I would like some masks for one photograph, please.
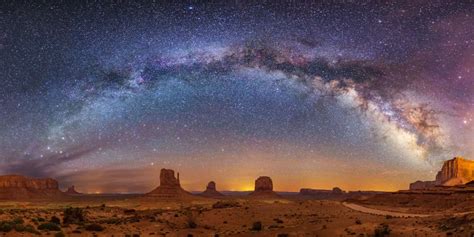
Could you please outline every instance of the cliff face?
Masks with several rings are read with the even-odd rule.
[[[217,191],[216,188],[216,183],[214,181],[210,181],[207,186],[205,191],[200,194],[201,196],[210,197],[219,197],[224,196],[224,195]]]
[[[253,192],[249,194],[250,196],[267,197],[279,197],[279,195],[274,192],[273,189],[273,183],[270,177],[266,176],[261,176],[256,180],[255,181],[255,185],[254,192]]]
[[[474,179],[474,161],[464,159],[460,157],[456,157],[452,159],[444,162],[441,171],[439,171],[436,177],[436,184],[439,185],[453,186],[454,185],[464,184]]]
[[[146,196],[151,197],[157,198],[174,199],[178,199],[193,196],[189,192],[185,191],[180,185],[179,172],[177,177],[175,177],[174,171],[170,169],[161,169],[160,174],[160,186],[159,186],[147,194]]]
[[[434,181],[417,181],[410,184],[410,190],[418,190],[429,189],[433,188],[438,185],[441,186],[451,186],[462,185],[474,180],[474,161],[469,160],[459,157],[454,157],[453,159],[445,161],[440,171],[438,172]]]
[[[55,180],[50,178],[42,179],[36,179],[18,175],[6,175],[4,176],[0,176],[0,188],[24,188],[40,190],[54,189],[58,189],[58,182]]]
[[[73,185],[69,187],[65,193],[65,194],[70,195],[79,195],[82,193],[80,193],[75,190],[75,186]]]
[[[175,187],[180,187],[179,174],[178,172],[177,177],[178,178],[175,178],[174,171],[175,170],[167,169],[162,169],[160,173],[160,186]]]
[[[58,183],[56,180],[49,178],[42,179],[38,179],[17,175],[6,175],[4,176],[0,176],[0,199],[26,199],[37,198],[54,197],[59,196],[62,194],[58,187]]]

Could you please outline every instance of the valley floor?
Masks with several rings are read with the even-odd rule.
[[[340,236],[382,236],[387,233],[393,236],[471,236],[474,231],[473,216],[469,214],[463,215],[437,215],[404,217],[396,215],[387,215],[391,212],[369,213],[364,209],[358,210],[358,207],[368,208],[361,204],[350,204],[337,201],[323,200],[275,199],[247,199],[243,198],[211,199],[202,199],[179,201],[167,201],[130,197],[125,199],[103,198],[87,198],[56,202],[0,202],[0,231],[8,231],[4,236],[34,236],[38,235],[61,236],[210,236]],[[84,219],[79,220],[77,215],[82,215]]]

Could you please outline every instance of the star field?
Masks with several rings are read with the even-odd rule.
[[[74,184],[81,192],[145,192],[157,185],[159,168],[173,168],[181,173],[184,187],[191,190],[201,190],[210,179],[216,181],[221,189],[245,190],[259,174],[272,176],[277,190],[297,191],[300,187],[393,190],[405,188],[413,179],[431,179],[441,162],[454,156],[474,157],[474,29],[474,3],[442,1],[402,3],[358,2],[325,3],[265,1],[260,3],[240,2],[129,3],[117,1],[103,2],[38,2],[28,4],[0,2],[0,172],[56,178],[64,185]]]

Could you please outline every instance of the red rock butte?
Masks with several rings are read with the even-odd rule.
[[[75,190],[75,186],[73,185],[69,187],[65,193],[65,194],[70,195],[81,195],[81,193],[80,193]]]
[[[425,189],[433,188],[437,186],[453,186],[462,185],[474,180],[474,161],[468,160],[461,157],[454,157],[453,159],[445,161],[440,171],[438,172],[434,181],[417,181],[410,184],[410,190],[414,190]]]
[[[216,183],[214,181],[210,181],[207,185],[206,190],[200,194],[201,196],[208,197],[220,197],[224,196],[224,195],[216,190]]]
[[[58,183],[56,180],[49,178],[40,179],[28,177],[17,175],[7,175],[3,176],[0,176],[0,199],[30,199],[43,198],[60,197],[64,194],[58,189]]]
[[[152,197],[168,199],[177,199],[191,197],[193,196],[188,192],[183,189],[180,184],[179,173],[178,173],[176,178],[174,174],[174,170],[168,169],[161,169],[160,174],[160,185],[156,188],[150,192],[145,195],[148,197]]]
[[[250,196],[265,197],[279,197],[279,195],[273,191],[273,183],[271,178],[267,176],[260,176],[259,178],[255,180],[255,185],[254,192],[253,192],[249,194]]]

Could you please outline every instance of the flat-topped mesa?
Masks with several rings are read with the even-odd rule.
[[[433,188],[436,186],[436,181],[417,181],[409,184],[409,189],[412,190],[421,190]]]
[[[81,193],[80,193],[75,190],[75,186],[73,185],[69,187],[65,193],[65,194],[70,195],[81,195]]]
[[[441,170],[437,173],[435,181],[417,181],[410,184],[410,190],[418,190],[429,189],[433,188],[437,186],[453,186],[462,185],[474,180],[474,161],[468,160],[461,157],[455,157],[452,159],[448,160],[443,163]]]
[[[445,161],[442,167],[441,171],[438,172],[436,176],[436,185],[451,186],[464,184],[470,181],[474,180],[474,161],[468,160],[461,157],[454,157],[453,159]]]
[[[336,199],[338,200],[343,199],[347,196],[347,192],[342,190],[338,187],[334,187],[332,190],[326,189],[314,189],[304,188],[300,189],[299,195],[300,195],[306,198],[317,199]]]
[[[301,195],[320,196],[328,196],[339,195],[343,195],[347,193],[338,187],[334,187],[332,190],[320,189],[314,189],[304,188],[300,189],[300,193]]]
[[[251,196],[269,196],[278,197],[279,195],[274,192],[273,189],[273,183],[270,177],[266,176],[260,176],[259,178],[255,180],[255,185],[254,192],[250,193]]]
[[[0,199],[29,199],[42,198],[57,197],[61,196],[62,192],[58,188],[58,183],[56,180],[49,178],[37,179],[39,178],[32,178],[19,175],[5,175],[0,177]]]
[[[190,197],[191,195],[190,193],[181,188],[180,183],[179,176],[179,172],[176,179],[174,174],[174,170],[168,169],[161,169],[160,174],[160,186],[159,186],[150,192],[145,195],[147,196],[161,198],[171,198],[169,199],[177,198]]]
[[[273,191],[273,183],[270,177],[266,176],[262,176],[255,180],[255,191],[262,192],[269,191]]]
[[[220,197],[224,196],[224,195],[216,190],[216,183],[214,181],[210,181],[207,185],[206,190],[200,194],[201,196],[210,197]]]

